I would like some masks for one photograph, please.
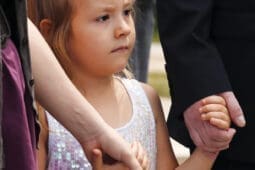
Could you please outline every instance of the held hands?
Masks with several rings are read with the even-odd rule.
[[[218,96],[210,96],[203,99],[202,102],[203,106],[198,110],[200,111],[202,120],[207,121],[209,121],[211,125],[213,125],[221,129],[223,129],[228,130],[230,126],[231,122],[229,114],[227,109],[226,106],[225,100],[222,97]]]
[[[102,159],[102,154],[101,150],[109,155],[115,160],[117,160],[122,163],[122,165],[118,165],[116,169],[125,165],[125,167],[129,168],[131,170],[142,170],[142,168],[138,161],[134,155],[129,144],[122,138],[117,134],[117,132],[110,127],[105,127],[103,132],[92,139],[88,140],[90,141],[82,142],[81,144],[83,147],[87,157],[90,162],[95,162],[94,157],[95,159],[95,154],[97,159],[98,156],[98,158],[95,165],[98,165],[96,170],[102,168],[107,170],[108,167],[104,167],[100,159]]]
[[[196,146],[207,152],[212,153],[216,153],[211,156],[216,156],[219,151],[222,150],[227,149],[236,131],[232,128],[228,128],[230,125],[230,121],[228,115],[227,117],[228,111],[226,108],[226,104],[223,98],[219,96],[210,96],[197,102],[188,108],[184,113],[184,120],[189,131],[191,137]],[[210,121],[203,121],[208,120]]]
[[[142,146],[139,142],[135,142],[131,144],[131,149],[143,170],[148,170],[149,168],[149,160],[147,156],[147,154],[143,147]]]
[[[129,170],[129,168],[122,163],[121,162],[117,162],[110,164],[112,165],[104,163],[103,158],[103,156],[101,150],[97,149],[94,149],[93,151],[92,160],[91,165],[92,163],[93,170]],[[148,170],[149,168],[149,162],[145,150],[144,150],[139,142],[135,142],[131,145],[131,149],[134,154],[139,162],[143,170]]]

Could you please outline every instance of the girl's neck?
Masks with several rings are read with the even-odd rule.
[[[111,76],[100,77],[92,76],[84,74],[74,74],[72,77],[72,81],[74,84],[85,97],[93,96],[93,95],[105,93],[103,92],[108,91],[114,88],[113,86],[114,78],[111,74]]]
[[[132,113],[132,109],[131,102],[129,98],[128,94],[124,87],[122,83],[112,75],[107,77],[108,76],[102,77],[90,76],[83,74],[73,74],[72,80],[75,85],[83,95],[94,107],[98,111],[105,121],[113,127],[119,127],[125,124],[131,117]]]

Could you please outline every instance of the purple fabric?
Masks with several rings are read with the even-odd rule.
[[[3,141],[5,161],[5,169],[10,170],[37,170],[36,160],[36,156],[35,152],[36,148],[35,143],[35,137],[34,116],[30,108],[26,108],[26,100],[24,78],[22,69],[18,53],[14,45],[11,40],[7,40],[5,48],[2,50],[3,70],[3,118],[2,123]]]

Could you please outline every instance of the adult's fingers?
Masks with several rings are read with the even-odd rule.
[[[221,93],[221,95],[225,100],[226,101],[230,116],[232,120],[236,125],[240,127],[244,127],[246,124],[245,118],[242,110],[239,103],[236,98],[233,92],[229,91],[230,92],[225,92]]]
[[[228,141],[230,142],[233,137],[234,133],[235,135],[236,130],[234,128],[230,128],[227,130],[220,129],[212,125],[208,122],[207,121],[203,127],[205,129],[202,129],[202,135],[209,135],[209,136],[208,140],[211,141],[225,142]]]
[[[202,141],[202,145],[199,147],[206,151],[211,152],[216,152],[222,150],[223,150],[229,147],[229,143],[230,143],[235,133],[235,129],[230,128],[227,130],[220,129],[212,125],[208,122],[206,120],[206,122],[204,121],[201,127],[197,129],[199,136]]]

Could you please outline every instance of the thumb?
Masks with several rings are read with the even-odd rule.
[[[227,104],[227,106],[230,116],[232,120],[236,125],[240,127],[244,127],[246,124],[245,118],[242,110],[239,103],[236,98],[233,92],[229,91],[230,92],[225,92],[220,95],[225,99],[225,100]]]
[[[231,142],[231,140],[232,140],[236,132],[237,131],[233,128],[229,128],[226,133],[226,134]]]
[[[103,161],[102,154],[101,150],[97,149],[93,149],[92,153],[92,157],[91,164],[93,168],[93,170],[101,170],[103,166]]]

